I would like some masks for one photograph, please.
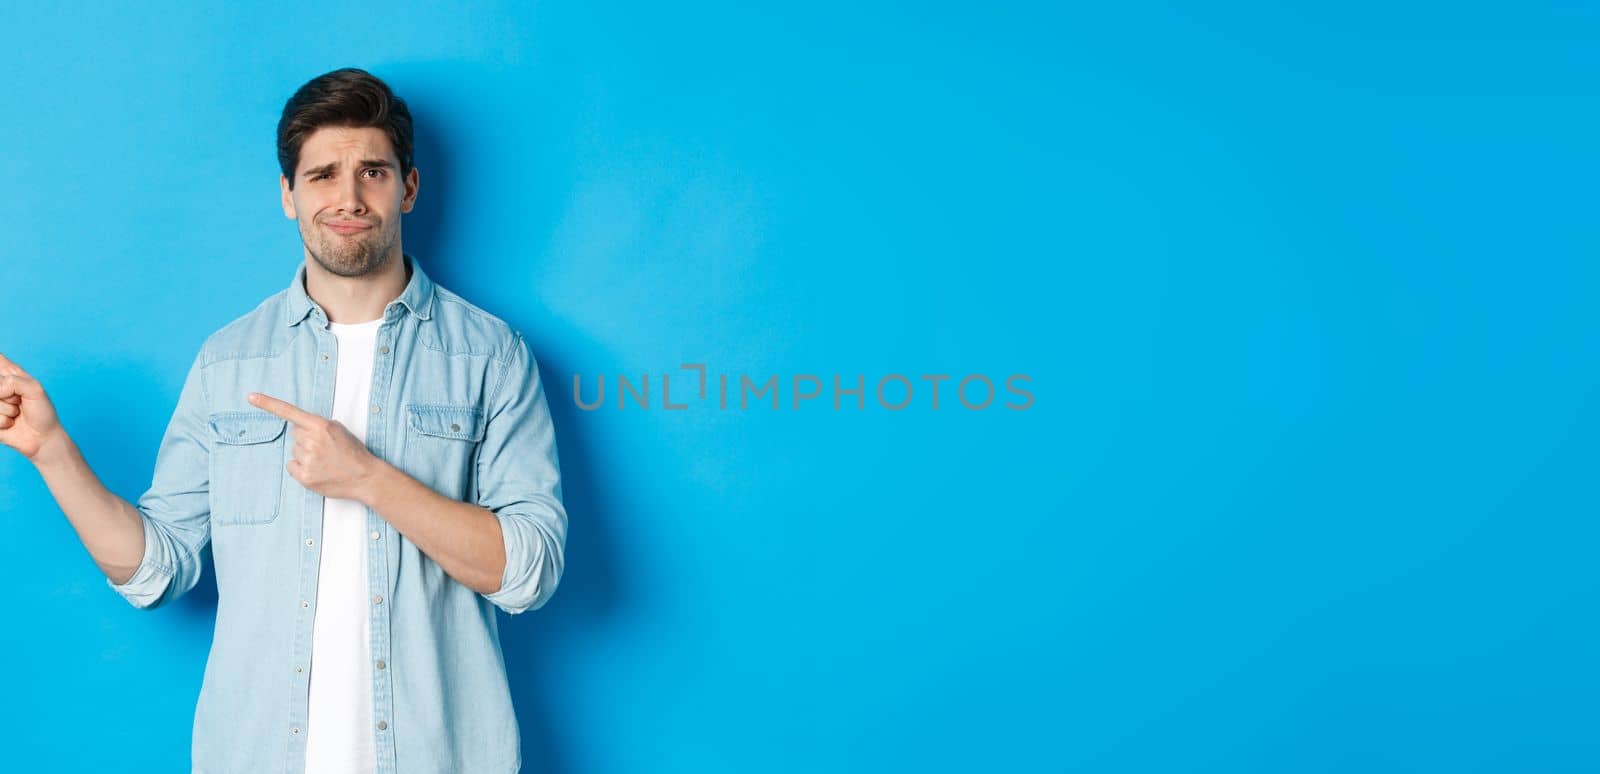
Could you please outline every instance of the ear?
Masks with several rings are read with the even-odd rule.
[[[292,197],[292,193],[289,187],[287,178],[280,173],[281,203],[285,214],[288,219],[295,219],[297,218]]]
[[[408,213],[412,211],[419,189],[419,173],[417,168],[413,166],[407,175],[404,181],[405,187],[405,192],[401,204],[401,213]]]

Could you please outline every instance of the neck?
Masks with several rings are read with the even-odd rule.
[[[382,317],[388,304],[403,292],[410,279],[410,272],[403,259],[397,253],[376,270],[358,277],[345,277],[326,271],[317,261],[306,257],[305,288],[307,295],[322,307],[331,322],[346,324],[367,322]]]

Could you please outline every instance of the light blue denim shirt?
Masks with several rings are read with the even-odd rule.
[[[500,774],[520,769],[520,738],[498,637],[496,608],[512,614],[539,608],[550,598],[561,578],[567,518],[561,499],[556,440],[535,360],[519,331],[432,281],[409,253],[410,280],[399,297],[388,304],[377,336],[367,443],[370,451],[447,497],[488,508],[499,518],[507,561],[500,588],[487,596],[460,584],[371,508],[367,510],[374,738],[379,772]],[[316,608],[324,497],[300,485],[284,468],[293,452],[284,420],[248,404],[247,392],[264,392],[327,418],[332,412],[338,346],[323,309],[306,294],[304,260],[290,285],[207,338],[189,370],[173,416],[159,447],[152,484],[135,504],[143,517],[146,553],[126,584],[107,583],[137,608],[155,608],[193,589],[201,573],[201,549],[211,541],[218,595],[215,631],[193,720],[192,771],[209,774],[304,771],[313,616]]]

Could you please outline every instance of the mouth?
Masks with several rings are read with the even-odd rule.
[[[354,223],[326,223],[325,226],[329,229],[337,233],[344,234],[350,234],[368,230],[372,227],[366,224]]]

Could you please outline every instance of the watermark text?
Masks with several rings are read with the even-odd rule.
[[[758,380],[747,374],[710,374],[705,363],[684,363],[676,373],[600,376],[586,379],[580,374],[573,374],[573,398],[580,410],[593,411],[612,405],[617,409],[651,409],[653,383],[662,410],[686,410],[695,404],[722,410],[759,408],[800,410],[807,404],[839,410],[866,410],[870,404],[893,412],[913,407],[937,410],[957,405],[974,412],[999,407],[1019,411],[1031,408],[1035,397],[1025,386],[1032,378],[1019,372],[997,380],[983,374],[917,374],[915,378],[892,372],[870,384],[863,373],[845,377],[834,373],[828,381],[816,374],[796,373],[786,379],[774,374]],[[673,398],[672,376],[679,376],[679,396]],[[608,384],[612,400],[608,402]]]

